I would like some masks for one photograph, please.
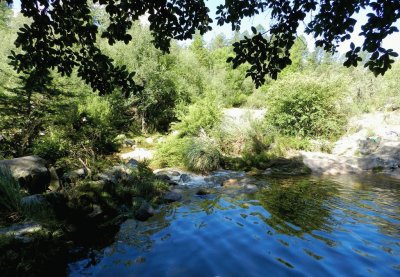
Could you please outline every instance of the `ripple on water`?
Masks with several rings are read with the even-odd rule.
[[[162,207],[157,215],[145,222],[129,220],[123,224],[114,244],[106,248],[94,259],[87,259],[70,264],[70,276],[290,276],[400,276],[400,184],[395,181],[369,178],[361,179],[353,176],[332,179],[311,177],[260,180],[269,184],[253,195],[225,194],[219,190],[204,198],[195,196],[189,192],[186,201]],[[227,172],[223,172],[218,174],[226,176]]]

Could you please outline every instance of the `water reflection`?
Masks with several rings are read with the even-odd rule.
[[[265,222],[279,232],[284,234],[301,236],[304,232],[308,233],[314,230],[324,229],[328,232],[331,228],[329,224],[332,220],[330,217],[330,209],[326,204],[332,197],[338,194],[338,190],[335,183],[331,182],[323,182],[311,179],[292,179],[282,179],[274,180],[270,186],[264,188],[256,196],[260,203],[271,215],[269,218],[264,218]]]
[[[184,200],[161,208],[155,216],[146,222],[130,220],[123,224],[114,244],[101,251],[96,263],[88,263],[88,259],[71,264],[70,269],[70,276],[267,276],[320,276],[331,275],[364,276],[368,275],[395,276],[400,273],[400,184],[390,179],[361,178],[353,176],[332,179],[311,177],[265,179],[256,184],[267,183],[256,194],[244,194],[239,190],[214,189],[212,194],[204,196],[195,196],[196,189],[185,189]]]

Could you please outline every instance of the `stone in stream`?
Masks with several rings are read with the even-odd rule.
[[[244,186],[243,192],[247,194],[252,194],[258,191],[258,187],[256,185],[248,184]]]
[[[179,181],[179,182],[184,183],[190,182],[192,179],[188,174],[181,174]]]
[[[136,212],[135,215],[135,219],[142,221],[144,221],[153,216],[155,213],[154,209],[152,208],[150,204],[145,201],[143,201],[140,207]]]
[[[230,179],[229,179],[223,182],[222,185],[224,187],[238,187],[242,186],[241,182],[237,179],[232,178]]]
[[[156,177],[157,179],[163,181],[167,182],[171,180],[171,178],[166,174],[157,174]]]
[[[196,195],[201,196],[207,195],[211,193],[209,190],[202,188],[200,188],[196,193]]]
[[[168,202],[173,202],[180,201],[182,198],[182,191],[178,189],[175,189],[171,191],[166,193],[163,198]]]

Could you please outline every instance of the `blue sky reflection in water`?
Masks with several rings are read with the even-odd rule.
[[[337,179],[308,178],[272,179],[260,180],[267,185],[254,195],[241,194],[234,190],[223,191],[217,188],[212,195],[198,197],[189,189],[184,201],[162,208],[158,215],[145,222],[127,221],[123,226],[114,244],[99,252],[96,258],[82,260],[70,265],[70,276],[274,276],[400,276],[400,183],[391,179],[379,178],[360,179],[345,177]]]

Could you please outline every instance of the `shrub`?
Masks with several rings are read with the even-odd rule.
[[[70,145],[61,132],[57,131],[53,132],[51,129],[45,136],[40,138],[36,140],[33,144],[32,150],[33,154],[37,155],[52,163],[59,159],[68,155],[68,150],[70,149]]]
[[[193,139],[189,138],[180,138],[176,136],[170,136],[165,142],[158,145],[152,163],[153,166],[160,167],[184,167],[185,165],[184,160],[185,154],[191,145]]]
[[[274,135],[276,132],[274,129],[267,126],[260,120],[252,117],[250,113],[247,113],[238,119],[233,120],[226,118],[218,128],[216,128],[212,134],[217,140],[223,153],[227,155],[232,155],[236,156],[244,154],[257,154],[268,149],[273,140]]]
[[[220,123],[222,118],[222,114],[221,109],[218,105],[214,99],[204,98],[195,103],[190,106],[185,114],[181,113],[177,118],[181,121],[177,123],[172,127],[180,132],[180,137],[187,136],[197,136],[201,130],[206,132],[210,131],[212,128]]]
[[[0,212],[5,214],[7,217],[20,214],[21,210],[20,204],[21,200],[20,188],[18,182],[14,178],[8,168],[0,166]]]
[[[217,144],[211,139],[205,136],[193,139],[191,145],[187,150],[185,154],[185,164],[188,169],[196,172],[205,173],[219,168],[221,161],[221,155]]]
[[[213,140],[203,134],[201,137],[191,138],[179,138],[175,136],[171,137],[164,143],[159,146],[156,152],[155,157],[152,163],[154,166],[161,167],[179,167],[186,168],[195,172],[200,172],[202,173],[217,169],[220,165],[221,157],[220,151],[217,143]]]
[[[305,78],[297,74],[292,77],[284,79],[275,83],[269,88],[268,92],[270,96],[268,103],[268,110],[266,118],[268,123],[278,128],[280,133],[290,136],[315,137],[326,137],[331,139],[340,135],[343,130],[344,116],[335,102],[339,99],[339,91],[340,88],[333,84],[329,83],[324,83],[316,78]]]

